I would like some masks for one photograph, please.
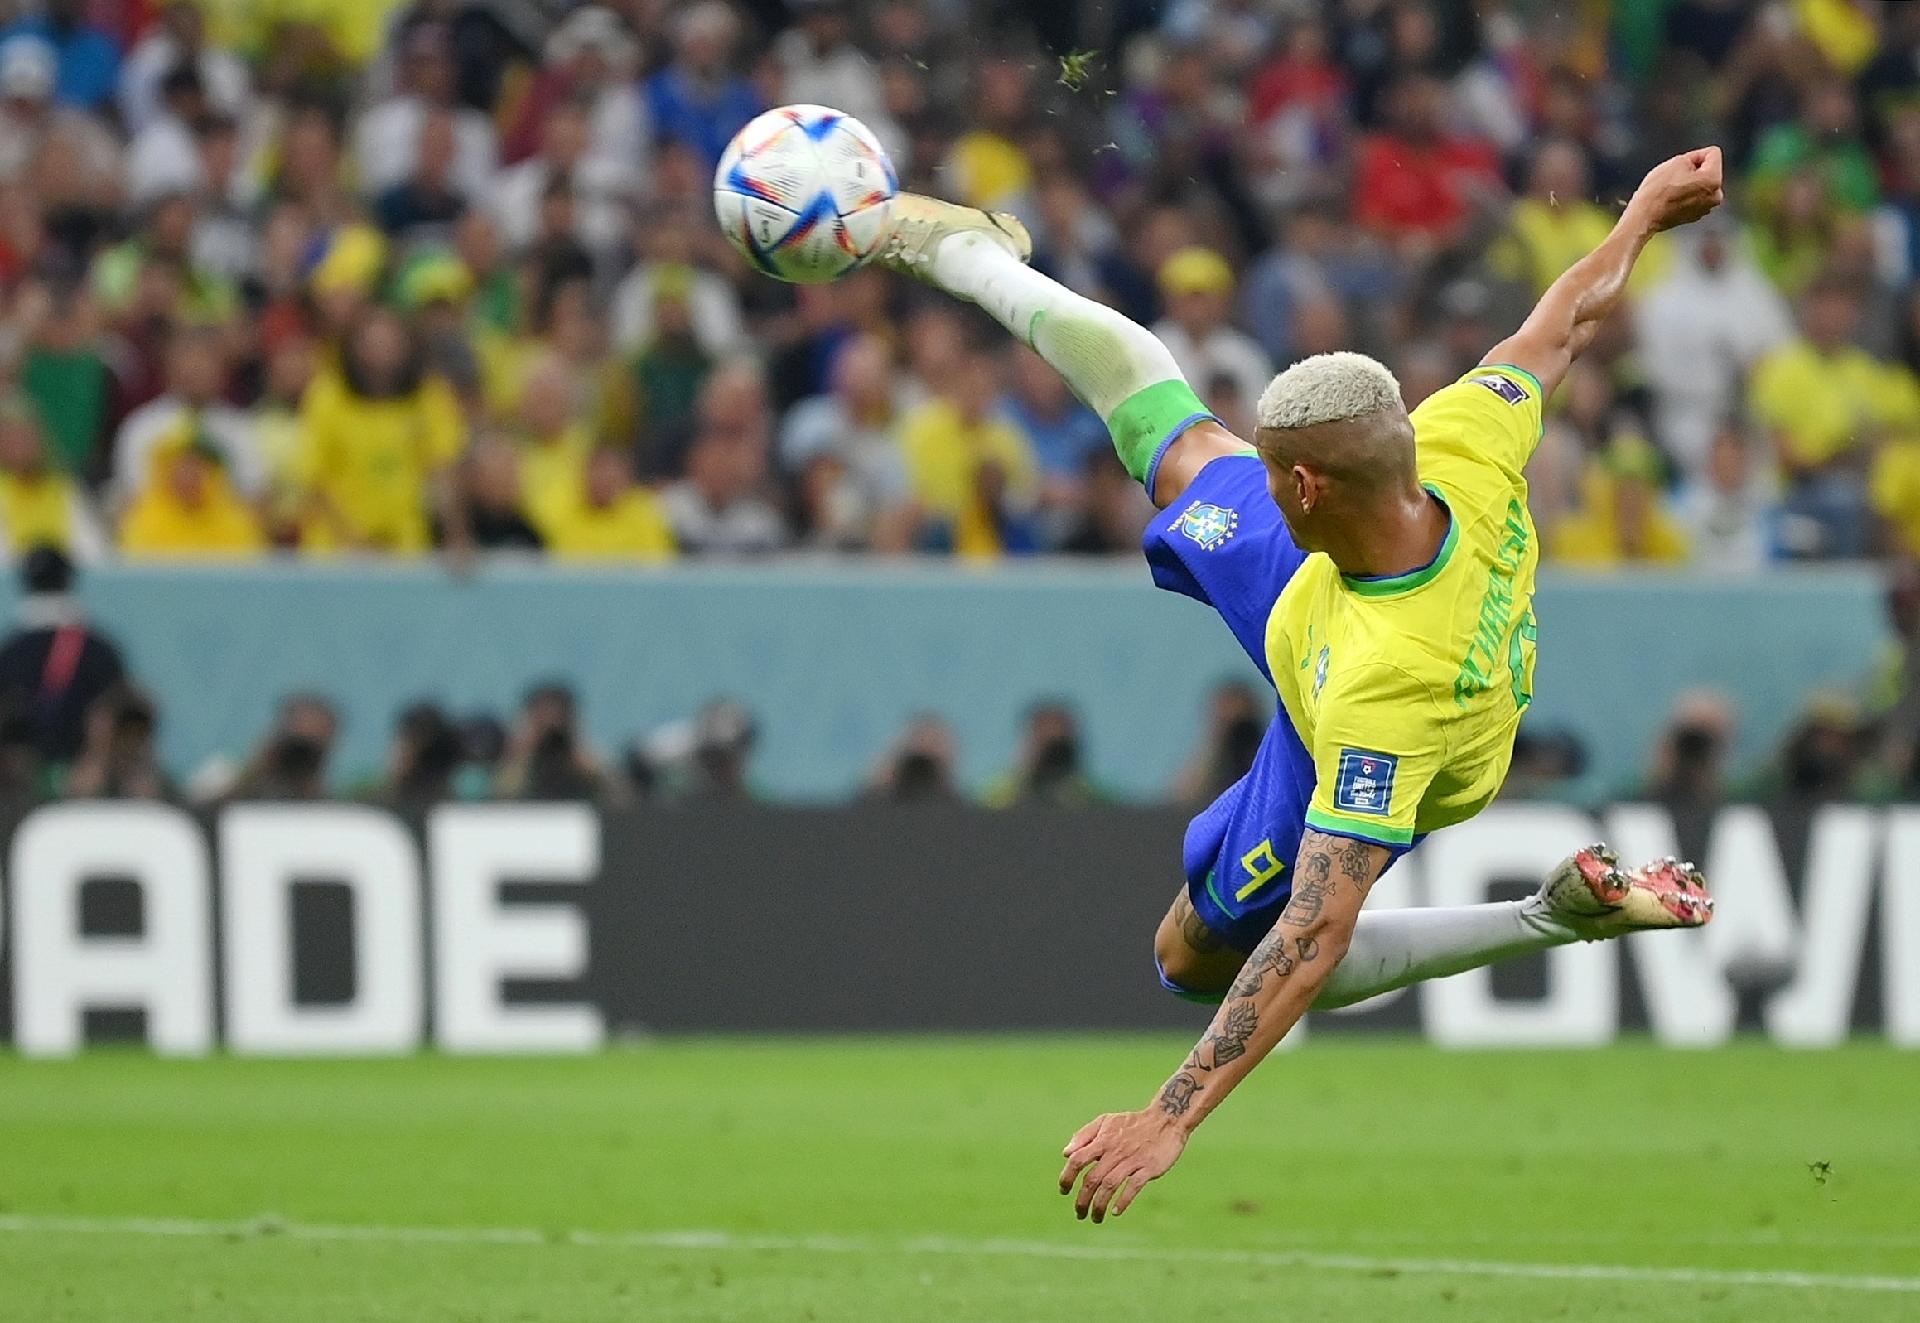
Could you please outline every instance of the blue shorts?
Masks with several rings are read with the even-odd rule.
[[[1256,456],[1219,457],[1205,466],[1179,499],[1156,517],[1144,536],[1144,550],[1156,585],[1213,606],[1271,686],[1265,651],[1266,622],[1281,591],[1304,561],[1268,491],[1264,466]],[[1283,710],[1277,710],[1248,773],[1189,823],[1182,851],[1189,898],[1202,922],[1233,947],[1250,952],[1267,933],[1291,894],[1291,876],[1315,782],[1313,761]]]

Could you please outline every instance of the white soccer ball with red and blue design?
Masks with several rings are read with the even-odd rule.
[[[869,260],[888,239],[892,201],[899,188],[895,171],[875,135],[860,121],[828,107],[800,104],[775,108],[755,118],[736,135],[722,156],[714,181],[715,211],[723,231],[756,270],[792,283],[823,283],[838,278]]]

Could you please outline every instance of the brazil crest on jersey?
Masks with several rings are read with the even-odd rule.
[[[1419,836],[1473,816],[1494,796],[1505,778],[1518,721],[1531,696],[1536,631],[1531,606],[1539,551],[1522,471],[1542,432],[1542,393],[1538,381],[1519,368],[1484,366],[1428,398],[1411,414],[1420,480],[1451,515],[1443,543],[1428,566],[1384,579],[1342,575],[1325,555],[1311,556],[1285,586],[1267,622],[1266,657],[1282,703],[1313,759],[1317,781],[1305,822],[1316,830],[1403,849]]]

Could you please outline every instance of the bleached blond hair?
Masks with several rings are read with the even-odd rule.
[[[1363,354],[1341,351],[1313,355],[1297,362],[1274,377],[1258,400],[1256,417],[1260,428],[1291,429],[1344,421],[1403,406],[1399,383],[1385,364]]]

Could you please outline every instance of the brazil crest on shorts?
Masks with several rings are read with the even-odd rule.
[[[1206,550],[1213,550],[1233,537],[1239,523],[1239,516],[1236,511],[1209,503],[1195,503],[1182,514],[1176,525],[1179,531]]]

